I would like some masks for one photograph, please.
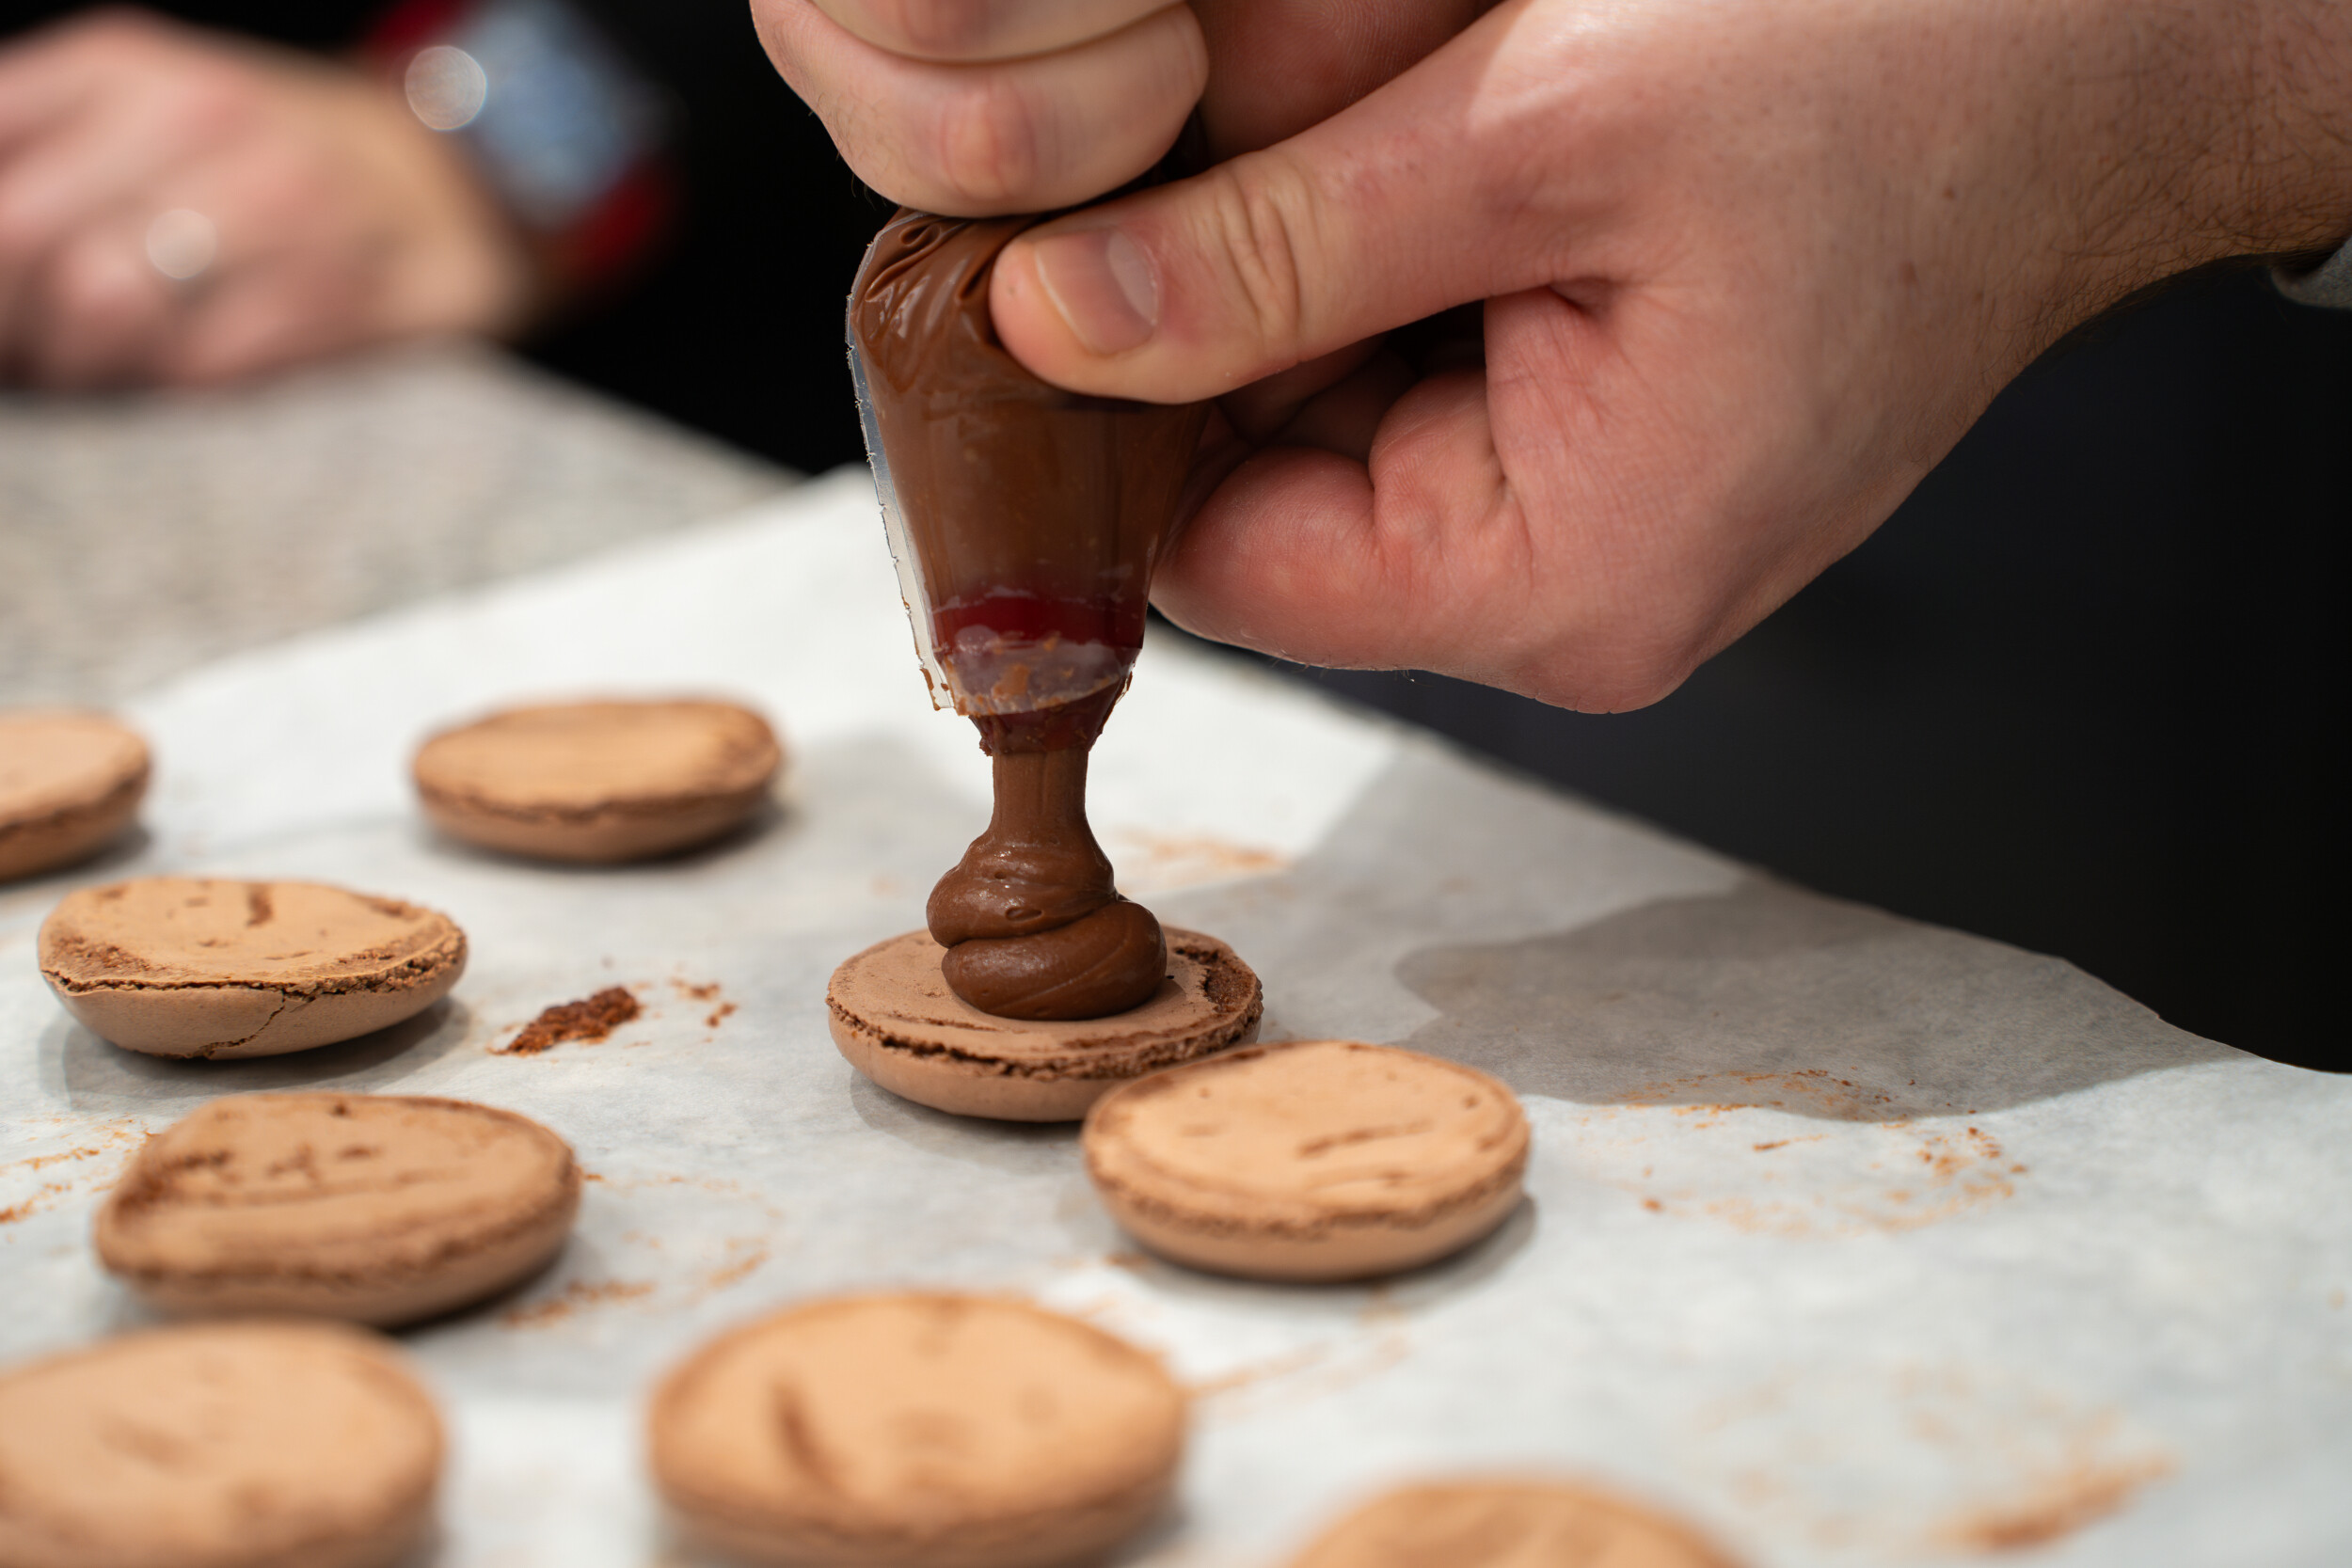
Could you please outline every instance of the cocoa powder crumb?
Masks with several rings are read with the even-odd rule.
[[[586,998],[547,1007],[504,1047],[494,1048],[493,1054],[538,1054],[561,1043],[573,1041],[593,1042],[607,1038],[613,1029],[639,1017],[643,1007],[627,988],[608,987]]]
[[[590,1282],[576,1280],[567,1283],[557,1295],[514,1307],[501,1316],[501,1324],[507,1327],[535,1326],[564,1320],[580,1307],[639,1298],[649,1294],[656,1289],[650,1282],[624,1281]]]
[[[2062,1538],[2125,1509],[2143,1486],[2170,1473],[2173,1467],[2169,1458],[2150,1455],[2135,1462],[2101,1464],[2084,1462],[2051,1479],[2012,1507],[1989,1509],[1975,1516],[1955,1521],[1946,1528],[1945,1539],[1986,1554],[2030,1550]]]

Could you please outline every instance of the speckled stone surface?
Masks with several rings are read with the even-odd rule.
[[[452,342],[335,364],[257,384],[215,391],[87,399],[0,395],[0,704],[55,701],[107,704],[199,661],[450,590],[522,574],[732,510],[786,487],[795,476],[753,457],[541,374],[491,349]]]

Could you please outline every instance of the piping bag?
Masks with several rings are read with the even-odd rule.
[[[850,303],[850,364],[870,461],[921,666],[937,707],[951,707],[979,723],[985,751],[1089,745],[1126,681],[1141,644],[1152,573],[1173,534],[1181,488],[1207,416],[1206,404],[1168,406],[1084,396],[1049,386],[1022,367],[998,341],[988,308],[989,281],[997,254],[1038,217],[948,220],[902,209],[870,244]]]
[[[871,243],[849,301],[850,360],[877,489],[921,667],[935,705],[971,718],[993,764],[996,809],[989,830],[935,889],[926,913],[950,988],[973,1006],[1009,1018],[1064,1019],[1107,1016],[1148,1001],[1165,979],[1166,945],[1152,915],[1120,897],[1083,814],[1086,755],[1126,685],[1142,642],[1152,572],[1173,537],[1182,486],[1207,418],[1207,404],[1168,406],[1091,397],[1051,387],[1019,365],[997,339],[988,307],[990,273],[1001,249],[1039,217],[951,220],[901,209]]]

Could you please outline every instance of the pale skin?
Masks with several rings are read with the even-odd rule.
[[[454,148],[418,122],[396,91],[347,69],[128,9],[87,13],[0,47],[0,379],[56,389],[222,381],[389,340],[433,333],[510,333],[532,311],[537,289],[529,257]],[[217,235],[212,261],[197,277],[178,282],[151,263],[147,238],[159,213],[199,213]]]
[[[2025,364],[2074,326],[2165,277],[2228,257],[2322,252],[2352,235],[2352,8],[2318,0],[752,0],[768,52],[866,180],[898,201],[958,215],[1058,209],[1120,185],[1161,157],[1199,98],[1210,171],[1058,219],[1007,250],[991,298],[1007,346],[1041,376],[1078,390],[1162,401],[1222,399],[1196,475],[1195,515],[1154,594],[1174,620],[1204,634],[1315,665],[1429,668],[1589,711],[1652,703],[1876,528]],[[1483,315],[1483,355],[1396,354],[1380,335],[1461,305]]]

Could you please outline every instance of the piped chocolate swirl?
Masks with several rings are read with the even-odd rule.
[[[1105,1016],[1137,1006],[1157,991],[1167,974],[1167,949],[1161,927],[1150,911],[1118,895],[1110,863],[1092,835],[1083,810],[1088,752],[1065,750],[998,753],[993,760],[994,808],[989,829],[934,888],[926,919],[933,939],[948,949],[941,969],[955,994],[984,1011],[1020,1019],[1066,1020]]]

